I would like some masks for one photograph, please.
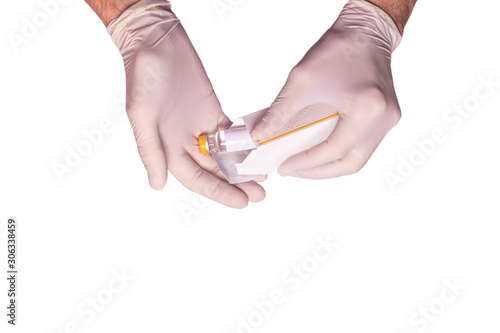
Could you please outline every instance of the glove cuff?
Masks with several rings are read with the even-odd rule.
[[[363,0],[349,0],[342,11],[339,18],[345,19],[353,27],[361,27],[370,30],[377,37],[382,39],[389,47],[391,54],[397,48],[401,41],[402,36],[392,18],[383,10],[370,2]]]
[[[112,39],[122,54],[126,50],[134,46],[137,41],[148,35],[148,30],[157,25],[161,25],[169,30],[171,30],[180,22],[172,11],[170,2],[167,0],[141,0],[124,11],[120,16],[109,23],[106,28]]]

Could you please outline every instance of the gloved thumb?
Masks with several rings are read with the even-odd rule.
[[[293,89],[291,84],[288,81],[287,83],[261,120],[255,125],[250,134],[255,141],[260,142],[268,139],[272,137],[281,130],[284,126],[288,124],[291,119],[296,113],[300,111],[302,107],[300,98],[298,92]]]
[[[157,127],[155,122],[142,119],[139,117],[135,118],[129,118],[134,134],[136,141],[139,154],[142,161],[147,171],[150,186],[156,190],[162,189],[166,183],[168,171],[166,158]]]

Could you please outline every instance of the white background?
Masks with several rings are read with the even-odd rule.
[[[457,126],[443,120],[447,110],[472,99],[481,77],[500,82],[499,5],[493,1],[419,1],[407,27],[402,43],[393,56],[393,73],[403,117],[399,124],[390,132],[363,170],[353,176],[321,181],[310,181],[272,175],[265,184],[267,199],[237,211],[199,198],[170,177],[164,191],[151,191],[123,110],[124,73],[120,56],[99,19],[82,0],[61,4],[53,17],[16,52],[7,34],[21,34],[24,18],[30,21],[42,10],[37,0],[5,1],[0,12],[0,170],[0,248],[2,272],[6,270],[5,234],[7,217],[16,216],[19,224],[19,267],[18,326],[14,329],[6,324],[7,284],[3,277],[0,284],[1,332],[225,332],[237,332],[239,316],[245,319],[257,310],[253,302],[268,299],[273,288],[284,291],[287,298],[259,326],[242,332],[498,332],[500,305],[499,161],[500,86]],[[221,19],[210,0],[173,0],[173,7],[198,51],[226,113],[233,119],[268,106],[282,87],[290,70],[334,21],[345,2],[321,0],[243,0]],[[85,138],[81,131],[96,129],[104,118],[113,122],[113,129],[74,170],[58,180],[51,163],[65,161],[67,146],[74,148]],[[316,237],[337,239],[341,246],[293,292],[282,277],[295,264],[307,263],[317,245]],[[448,138],[392,191],[384,176],[388,172],[396,173],[401,160],[419,155],[415,140],[427,140],[436,128],[442,128]],[[106,300],[108,283],[113,282],[113,271],[124,270],[134,278],[90,319],[77,313],[92,296]],[[417,310],[431,306],[438,313],[426,326],[409,322]],[[441,310],[447,280],[467,287]]]

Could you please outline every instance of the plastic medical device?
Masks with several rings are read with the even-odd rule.
[[[252,129],[262,118],[268,109],[255,112],[241,118],[236,119],[230,128],[218,132],[214,134],[202,134],[199,138],[199,144],[200,152],[204,154],[210,153],[229,182],[233,184],[252,180],[275,171],[288,158],[302,151],[309,149],[327,139],[337,124],[339,113],[332,106],[325,104],[314,104],[296,114],[285,126],[272,137],[256,143],[249,134]]]

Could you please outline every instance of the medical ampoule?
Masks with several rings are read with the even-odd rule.
[[[222,130],[214,134],[203,134],[199,136],[199,143],[200,153],[207,154],[212,151],[217,152],[231,152],[255,149],[256,145],[249,133],[247,127],[243,125],[244,126],[233,127],[226,130]]]

